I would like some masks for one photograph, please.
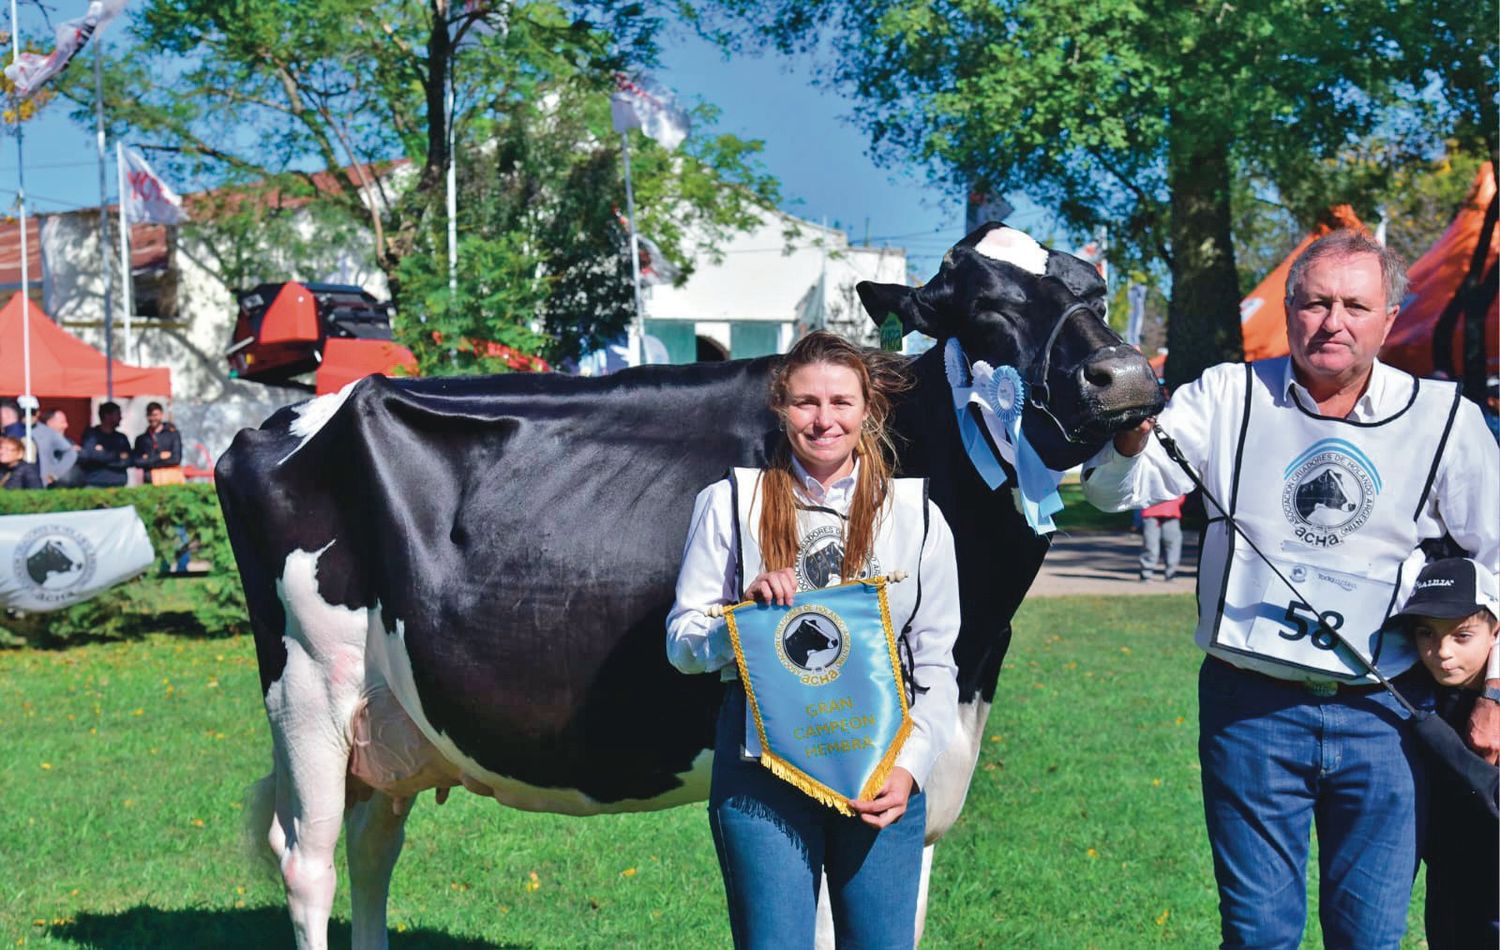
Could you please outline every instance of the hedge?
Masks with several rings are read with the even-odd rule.
[[[214,573],[204,578],[171,578],[148,575],[104,592],[91,600],[54,612],[0,618],[0,628],[34,645],[49,646],[72,640],[130,638],[149,632],[169,632],[196,635],[231,635],[248,631],[248,620],[240,582],[213,485],[192,482],[184,485],[32,491],[0,491],[0,515],[46,513],[132,505],[140,515],[162,565],[174,562],[181,543],[177,529],[180,525],[199,545],[192,557],[211,563]]]

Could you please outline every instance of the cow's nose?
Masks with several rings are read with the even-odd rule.
[[[1081,392],[1092,393],[1097,399],[1109,393],[1104,402],[1130,405],[1152,401],[1157,395],[1157,385],[1154,373],[1145,359],[1131,347],[1122,344],[1102,348],[1094,352],[1078,367],[1077,378]]]

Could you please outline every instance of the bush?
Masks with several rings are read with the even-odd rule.
[[[71,640],[133,638],[148,632],[173,632],[194,635],[231,635],[248,631],[248,620],[240,583],[214,487],[210,484],[194,483],[182,485],[30,491],[0,491],[0,516],[83,510],[132,505],[141,517],[161,564],[170,565],[176,560],[182,543],[178,530],[180,525],[197,545],[194,557],[212,564],[213,576],[193,578],[162,578],[146,576],[103,592],[94,598],[59,611],[4,618],[5,631],[37,646],[54,646]]]

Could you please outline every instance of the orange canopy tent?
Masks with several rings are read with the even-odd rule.
[[[1381,353],[1381,359],[1417,376],[1429,376],[1439,369],[1452,378],[1463,376],[1464,328],[1463,302],[1457,299],[1460,287],[1469,273],[1485,229],[1486,217],[1496,197],[1496,181],[1493,166],[1486,162],[1479,170],[1468,197],[1441,238],[1408,270],[1409,291]],[[1500,224],[1491,216],[1488,249],[1479,271],[1487,280],[1488,305],[1485,309],[1486,374],[1500,374],[1500,354],[1495,346],[1500,337],[1500,303],[1494,288],[1496,263],[1500,256]]]
[[[1284,303],[1286,282],[1292,263],[1313,242],[1334,230],[1346,228],[1364,230],[1362,223],[1349,205],[1333,206],[1315,229],[1284,258],[1239,305],[1246,362],[1286,356],[1289,351],[1286,329],[1286,313]]]
[[[100,398],[106,394],[106,358],[102,353],[70,334],[54,322],[33,302],[26,301],[25,318],[30,334],[30,358],[31,392],[38,397]],[[23,340],[23,296],[15,293],[0,312],[0,393],[17,395],[26,393]],[[114,396],[171,396],[170,371],[166,368],[143,368],[112,360],[111,365]]]
[[[395,370],[400,369],[403,375],[417,375],[417,362],[410,350],[398,343],[389,340],[342,338],[332,337],[326,340],[316,375],[316,394],[321,395],[338,391],[349,383],[375,373],[396,375]]]

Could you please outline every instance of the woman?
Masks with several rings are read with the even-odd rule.
[[[24,460],[25,446],[23,440],[8,436],[0,436],[0,489],[8,490],[27,489],[40,489],[44,487],[36,465]]]
[[[959,626],[956,568],[950,531],[919,480],[892,478],[886,422],[892,393],[906,385],[898,358],[859,348],[830,333],[816,332],[798,341],[773,374],[769,401],[784,434],[767,470],[736,474],[703,490],[697,499],[667,632],[668,659],[683,673],[720,672],[732,685],[719,718],[709,809],[737,947],[812,947],[820,876],[826,872],[838,945],[912,947],[925,823],[925,798],[920,790],[953,731],[957,694],[952,648]],[[852,819],[819,803],[758,764],[758,735],[746,729],[746,706],[725,624],[706,615],[708,606],[750,600],[790,606],[796,592],[900,569],[913,578],[888,588],[891,617],[910,650],[913,727],[882,790],[871,800],[854,802]],[[739,498],[752,498],[747,514],[739,510]]]

